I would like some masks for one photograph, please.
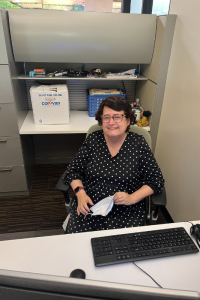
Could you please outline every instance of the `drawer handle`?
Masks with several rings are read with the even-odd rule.
[[[0,172],[11,171],[12,171],[12,167],[0,167]]]
[[[8,140],[5,138],[0,138],[0,142],[6,142]]]

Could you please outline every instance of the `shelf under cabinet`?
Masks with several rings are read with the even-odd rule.
[[[125,78],[118,76],[120,77],[108,78],[98,78],[76,77],[51,77],[53,78],[47,77],[30,77],[27,75],[21,75],[17,77],[19,78],[17,79],[22,80],[54,80],[52,81],[57,80],[65,81],[72,80],[76,80],[99,81],[104,81],[102,80],[110,81],[114,80],[127,81],[144,80],[148,80],[148,78],[143,76],[141,76],[133,78]]]
[[[22,135],[29,134],[64,134],[83,133],[87,133],[88,129],[93,125],[98,123],[97,122],[94,117],[89,117],[87,111],[70,111],[70,122],[69,124],[57,125],[35,125],[34,122],[33,115],[33,111],[29,111],[24,121],[20,130],[20,134]],[[145,127],[144,127],[147,131],[151,131],[149,126]]]
[[[20,134],[53,134],[74,133],[86,133],[91,126],[97,123],[97,122],[94,117],[89,117],[87,111],[70,111],[70,122],[69,124],[49,125],[35,125],[34,122],[33,115],[33,111],[29,111],[20,130]]]

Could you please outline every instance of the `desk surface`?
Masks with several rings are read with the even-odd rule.
[[[136,228],[117,229],[113,230],[83,233],[79,233],[70,235],[64,235],[22,239],[18,240],[0,241],[0,269],[35,273],[40,274],[53,275],[69,277],[71,271],[77,268],[83,269],[86,273],[86,278],[92,280],[96,280],[128,284],[140,285],[154,287],[158,287],[155,283],[132,263],[127,263],[101,267],[95,267],[93,259],[90,241],[92,237],[150,230],[178,227],[183,227],[189,232],[191,224],[185,222],[183,223],[176,223],[172,224],[158,225]],[[185,290],[196,291],[200,292],[200,253],[155,259],[138,262],[136,264],[150,275],[164,288]],[[200,223],[199,221],[193,223]]]
[[[70,123],[65,125],[36,125],[34,124],[33,115],[33,111],[29,111],[22,126],[20,130],[20,134],[62,134],[69,133],[67,134],[74,133],[87,133],[88,129],[93,125],[98,123],[97,122],[94,117],[89,117],[87,111],[70,111]],[[148,131],[150,131],[150,126],[145,126],[147,127],[143,127]]]

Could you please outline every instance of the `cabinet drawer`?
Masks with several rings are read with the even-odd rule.
[[[25,191],[28,189],[27,186],[25,171],[24,167],[22,166],[7,166],[3,167],[0,167],[0,192],[4,192]]]
[[[11,82],[9,70],[9,66],[7,65],[0,65],[0,79],[1,77],[0,84],[0,103],[14,103],[14,100],[13,95]]]
[[[14,104],[0,104],[0,136],[14,136],[19,135],[18,129],[16,116],[16,112]]]
[[[20,137],[0,137],[0,166],[15,165],[23,165],[22,149],[21,148]]]

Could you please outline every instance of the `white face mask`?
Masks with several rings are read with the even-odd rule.
[[[103,199],[89,209],[93,212],[92,216],[99,215],[105,216],[111,211],[114,204],[114,200],[113,199],[114,195],[112,196],[110,196]]]

